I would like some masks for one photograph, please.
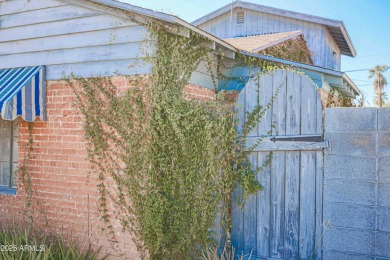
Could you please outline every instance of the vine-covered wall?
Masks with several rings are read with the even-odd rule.
[[[208,49],[202,46],[209,44],[209,40],[191,31],[189,38],[167,32],[165,27],[156,21],[140,25],[130,18],[126,21],[136,28],[147,27],[156,43],[156,55],[152,57],[143,52],[142,61],[151,65],[145,73],[153,72],[150,76],[141,75],[129,77],[78,79],[67,81],[49,81],[47,96],[48,122],[36,122],[33,128],[22,122],[20,126],[19,165],[24,167],[20,174],[17,197],[0,195],[0,221],[6,225],[34,223],[34,227],[54,234],[59,233],[79,241],[81,246],[103,246],[102,253],[108,252],[129,259],[139,259],[140,255],[157,259],[185,258],[197,254],[201,247],[211,244],[211,231],[218,207],[222,201],[225,228],[229,231],[229,199],[236,181],[242,185],[245,196],[262,188],[254,179],[256,169],[251,169],[241,145],[235,126],[233,106],[226,93],[216,93],[211,88],[226,89],[228,81],[244,86],[246,81],[239,75],[225,73],[236,68],[225,68],[223,51]],[[260,60],[237,54],[233,67],[244,68],[249,76],[275,68]],[[132,50],[131,56],[126,56],[130,46],[123,45],[121,51],[111,51],[111,42],[103,47],[127,63],[129,58],[139,58],[139,41]],[[241,134],[249,133],[272,103],[264,107],[258,107],[248,116],[251,120]],[[106,72],[107,68],[100,60],[87,67],[89,72]],[[68,73],[75,63],[80,64],[75,60],[69,60]],[[188,83],[203,82],[209,89]],[[115,65],[121,69],[126,68],[122,62]],[[196,102],[192,98],[203,101],[213,100],[213,102]],[[87,57],[97,58],[95,51]],[[33,150],[23,146],[33,145]],[[54,59],[63,59],[60,54]],[[109,66],[110,71],[116,66]]]
[[[35,122],[32,131],[33,148],[31,158],[27,163],[26,169],[31,177],[31,188],[20,179],[23,173],[19,173],[18,191],[16,196],[6,195],[0,195],[0,225],[27,224],[33,221],[34,227],[52,234],[62,234],[67,238],[72,238],[80,242],[81,246],[88,247],[89,241],[97,248],[102,245],[102,253],[108,252],[114,255],[126,254],[123,256],[128,259],[138,259],[139,255],[130,235],[123,232],[120,223],[114,223],[114,229],[117,233],[117,241],[111,241],[112,237],[102,233],[103,223],[99,220],[100,216],[97,210],[97,205],[99,196],[97,189],[97,176],[90,173],[91,166],[87,159],[87,153],[82,126],[83,116],[77,112],[73,102],[75,97],[68,83],[64,81],[47,81],[48,117],[48,122]],[[19,129],[19,166],[23,165],[28,151],[26,145],[29,141],[30,135],[27,122],[20,122]],[[184,96],[205,100],[213,98],[214,94],[212,90],[189,84],[184,91]],[[118,95],[122,95],[129,89],[133,87],[135,77],[116,76],[112,78],[112,83],[118,87]],[[31,203],[27,206],[28,197],[26,192],[32,188]],[[144,83],[148,81],[148,76],[138,76],[143,79]]]

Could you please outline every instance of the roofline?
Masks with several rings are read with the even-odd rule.
[[[167,14],[162,12],[154,11],[153,10],[144,8],[114,0],[88,0],[88,1],[107,6],[116,8],[127,11],[134,12],[153,18],[154,18],[168,22],[174,22],[175,18],[175,16]],[[75,0],[78,2],[81,0]]]
[[[323,73],[329,75],[341,77],[343,76],[343,72],[330,69],[314,65],[311,65],[283,59],[265,55],[263,54],[259,54],[251,53],[244,51],[240,51],[241,54],[248,56],[254,57],[268,61],[285,64],[290,66],[295,67],[302,69],[305,69],[317,72]]]
[[[198,33],[207,38],[213,41],[228,50],[236,53],[240,53],[244,55],[255,57],[265,60],[273,62],[280,63],[300,68],[314,71],[330,75],[342,77],[345,75],[347,81],[349,80],[358,91],[356,87],[346,74],[342,72],[329,69],[313,65],[306,64],[282,59],[264,55],[260,54],[256,54],[238,50],[238,49],[219,38],[198,28],[191,24],[173,15],[166,14],[161,12],[158,12],[129,4],[120,2],[113,0],[87,0],[87,1],[106,6],[120,9],[126,11],[138,13],[138,14],[157,19],[167,22],[183,26],[193,31]],[[65,0],[71,2],[79,2],[83,0]]]
[[[232,51],[237,52],[238,52],[238,49],[233,46],[232,45],[213,35],[197,27],[196,27],[189,23],[177,17],[174,18],[176,18],[175,22],[178,24],[183,26],[193,31],[198,33],[207,38]]]
[[[243,1],[235,1],[232,8],[232,4],[228,4],[192,22],[196,26],[197,26],[213,18],[226,12],[238,7],[264,12],[287,17],[295,19],[303,20],[315,23],[317,23],[329,26],[337,27],[343,22],[338,20],[302,13],[286,10],[278,8],[261,5]]]
[[[344,72],[343,75],[343,79],[346,80],[346,81],[351,87],[352,88],[358,93],[359,96],[361,92],[354,82],[350,79],[348,75]]]
[[[351,52],[352,57],[356,57],[357,53],[355,48],[350,37],[348,32],[344,24],[344,22],[341,22],[341,24],[340,29],[346,41]]]
[[[231,3],[230,3],[216,10],[201,17],[190,23],[194,25],[194,26],[198,26],[218,16],[223,14],[232,9],[239,7],[238,5],[238,1],[235,2]]]
[[[239,51],[235,47],[231,45],[217,37],[199,28],[198,28],[182,19],[176,16],[168,14],[161,12],[159,12],[125,3],[114,0],[87,0],[87,1],[106,6],[120,9],[125,11],[132,12],[152,18],[164,21],[170,23],[179,25],[198,33],[203,36],[226,48],[235,52]],[[80,2],[80,0],[65,0],[71,2]]]
[[[354,47],[347,31],[343,22],[338,20],[331,19],[302,13],[286,10],[281,9],[267,6],[256,4],[243,1],[237,1],[231,4],[228,4],[192,22],[193,25],[198,26],[212,19],[229,11],[233,8],[239,8],[239,7],[257,11],[264,12],[295,19],[302,20],[331,27],[335,27],[340,29],[342,34],[346,41],[350,50],[352,58],[356,56],[356,51]]]
[[[333,76],[340,77],[347,82],[350,87],[356,92],[356,95],[360,95],[360,91],[352,80],[349,78],[347,74],[341,71],[337,71],[313,65],[310,65],[302,63],[282,59],[260,54],[251,53],[243,51],[240,51],[241,54],[254,57],[265,60],[277,63],[285,64],[294,67],[301,69],[303,69],[313,71]]]
[[[298,31],[295,32],[295,33],[278,40],[275,41],[253,50],[253,52],[255,52],[256,53],[273,46],[284,42],[290,40],[294,39],[303,34],[301,30]]]

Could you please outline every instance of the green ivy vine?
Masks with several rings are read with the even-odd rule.
[[[340,92],[337,92],[337,96],[336,94],[336,90],[335,88],[331,88],[328,95],[326,102],[326,107],[330,108],[331,107],[364,107],[365,105],[365,95],[361,93],[361,97],[356,102],[351,98]]]
[[[242,186],[242,200],[262,188],[255,178],[261,167],[254,169],[249,162],[243,143],[246,134],[254,128],[270,105],[258,108],[248,115],[244,132],[240,137],[237,128],[238,121],[235,115],[235,103],[226,98],[227,91],[218,91],[214,100],[204,101],[183,99],[183,91],[192,73],[201,61],[206,61],[214,82],[218,79],[233,79],[221,71],[242,66],[253,68],[253,74],[276,68],[274,64],[267,64],[256,58],[237,55],[235,65],[229,68],[222,66],[223,55],[221,51],[216,61],[210,59],[210,50],[201,45],[208,40],[198,34],[191,32],[191,37],[184,37],[166,31],[164,26],[156,21],[152,21],[146,25],[156,42],[156,49],[152,55],[148,55],[145,61],[153,65],[152,74],[148,77],[142,76],[128,79],[132,86],[124,95],[120,95],[110,78],[94,78],[90,79],[76,78],[68,81],[76,96],[76,104],[84,118],[83,128],[88,146],[88,156],[94,171],[99,177],[99,210],[109,232],[114,235],[112,223],[114,217],[120,221],[123,228],[133,236],[136,245],[143,258],[158,259],[189,259],[200,255],[203,248],[215,244],[213,230],[217,214],[221,214],[221,224],[225,237],[229,238],[231,194],[236,185]]]
[[[41,205],[37,191],[33,187],[32,176],[32,172],[30,168],[31,163],[34,159],[33,153],[34,147],[33,131],[34,127],[34,122],[27,122],[28,138],[24,148],[26,152],[21,165],[16,172],[18,175],[22,185],[25,192],[25,206],[24,208],[23,217],[30,227],[34,227],[35,217],[37,212],[40,213],[44,221],[44,225],[48,226],[48,222],[45,211]]]

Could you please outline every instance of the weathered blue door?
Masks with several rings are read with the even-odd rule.
[[[237,256],[253,259],[322,259],[322,253],[321,239],[322,233],[322,192],[323,170],[323,148],[325,144],[322,140],[323,127],[322,122],[322,109],[321,100],[314,83],[308,77],[289,71],[279,70],[271,74],[267,74],[250,80],[239,96],[238,105],[241,121],[245,121],[246,112],[251,111],[258,105],[266,106],[271,100],[275,96],[272,106],[265,114],[258,126],[249,135],[246,141],[248,148],[261,137],[265,138],[262,142],[250,155],[251,163],[260,167],[265,161],[271,151],[274,156],[269,166],[256,176],[264,188],[248,199],[243,210],[237,204],[235,199],[241,190],[237,189],[233,197],[232,220],[232,244],[236,249]]]

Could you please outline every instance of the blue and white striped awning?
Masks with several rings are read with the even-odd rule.
[[[20,115],[26,122],[32,122],[39,117],[42,121],[46,121],[46,93],[45,70],[45,66],[40,66],[36,67],[29,67],[5,69],[0,69],[0,99],[1,117],[5,120],[14,120]]]

